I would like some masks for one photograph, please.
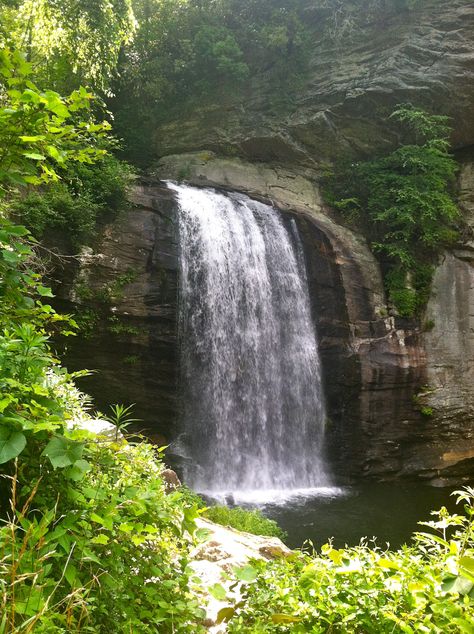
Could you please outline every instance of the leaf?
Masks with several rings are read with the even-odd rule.
[[[26,436],[21,432],[9,429],[5,427],[0,427],[0,464],[3,464],[16,457],[22,452],[26,445]]]
[[[223,607],[217,614],[216,623],[219,624],[223,622],[227,622],[234,616],[235,612],[235,608],[229,607]]]
[[[4,411],[10,404],[14,399],[11,395],[8,395],[0,399],[0,413]]]
[[[37,293],[43,297],[48,297],[53,298],[54,296],[50,288],[40,285],[39,284],[36,288]]]
[[[206,541],[211,537],[212,533],[213,532],[206,528],[198,528],[194,533],[194,537],[198,542],[202,542]]]
[[[474,583],[462,576],[455,577],[457,578],[446,581],[442,584],[442,591],[449,593],[457,593],[461,595],[466,595],[470,593],[474,586]]]
[[[221,584],[217,583],[209,587],[209,591],[212,596],[216,599],[220,601],[225,601],[227,597],[227,593],[225,589]]]
[[[19,137],[22,142],[29,143],[34,143],[47,140],[45,139],[47,138],[43,135],[37,135],[33,136],[21,136]]]
[[[74,565],[73,566],[70,562],[65,569],[64,575],[68,583],[71,587],[75,587],[78,580],[78,572]]]
[[[23,156],[24,156],[27,158],[35,160],[45,160],[46,157],[42,154],[41,154],[34,152],[23,152]]]
[[[76,461],[75,463],[66,469],[65,474],[66,477],[75,482],[80,481],[88,471],[92,468],[90,464],[86,461],[81,459]]]
[[[68,440],[68,439],[62,436],[59,436],[52,439],[47,445],[43,451],[43,454],[49,458],[54,469],[67,467],[75,463],[76,461],[81,459],[84,446],[83,444]]]
[[[108,536],[103,533],[102,533],[92,539],[91,543],[103,545],[107,545],[110,541]]]
[[[241,581],[248,582],[252,582],[257,578],[258,572],[255,568],[249,565],[240,568],[236,567],[234,569],[235,576]]]
[[[459,559],[459,564],[461,571],[467,575],[470,580],[474,581],[474,558],[468,556],[464,556]]]
[[[301,621],[301,619],[302,618],[293,616],[280,613],[276,613],[278,614],[273,614],[271,617],[272,622],[276,624],[283,623],[296,623]]]

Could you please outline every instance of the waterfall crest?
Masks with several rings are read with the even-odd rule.
[[[240,194],[227,194],[170,183],[169,187],[176,191],[179,209],[181,283],[180,288],[180,330],[183,395],[184,401],[183,424],[190,463],[185,475],[187,483],[198,491],[289,490],[329,485],[321,452],[325,414],[317,341],[311,315],[303,251],[295,223],[285,223],[277,210]]]

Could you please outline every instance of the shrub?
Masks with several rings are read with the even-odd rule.
[[[365,542],[354,548],[336,549],[329,543],[324,545],[319,554],[295,553],[293,557],[269,562],[255,561],[243,571],[236,571],[237,583],[241,583],[242,598],[238,605],[224,608],[220,617],[229,621],[228,631],[233,634],[242,632],[260,634],[267,632],[301,634],[306,632],[344,634],[395,634],[420,632],[444,634],[472,633],[474,624],[474,488],[456,492],[459,502],[465,503],[466,515],[449,515],[445,508],[435,513],[436,519],[425,523],[434,533],[415,533],[413,546],[405,546],[396,552],[368,546]]]
[[[457,165],[449,151],[449,130],[447,117],[434,115],[408,105],[398,106],[391,116],[404,128],[406,142],[386,156],[369,161],[356,163],[340,170],[326,180],[326,196],[351,222],[356,222],[368,234],[372,249],[380,258],[385,274],[385,283],[389,298],[402,316],[412,316],[422,311],[428,299],[433,267],[441,250],[455,241],[458,234],[455,224],[460,214],[454,201],[453,186]]]
[[[62,175],[62,180],[46,187],[39,191],[31,191],[11,204],[11,213],[28,228],[38,240],[58,229],[63,236],[67,236],[70,248],[76,249],[92,240],[97,223],[103,220],[111,219],[127,206],[127,187],[131,180],[131,173],[128,166],[111,155],[107,155],[94,165],[78,164],[70,167]]]
[[[240,507],[230,508],[226,506],[217,505],[209,507],[204,511],[203,516],[216,523],[256,535],[269,536],[274,536],[285,540],[286,534],[278,525],[275,521],[267,518],[257,509],[248,510]]]

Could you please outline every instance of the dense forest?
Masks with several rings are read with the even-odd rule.
[[[284,108],[305,74],[311,40],[303,0],[6,0],[0,3],[0,591],[0,634],[81,632],[196,633],[206,631],[205,596],[189,564],[193,543],[206,537],[196,530],[195,521],[200,515],[258,533],[282,535],[277,526],[257,514],[223,509],[206,511],[203,500],[184,487],[169,494],[162,476],[164,451],[135,436],[123,439],[134,412],[118,404],[101,414],[73,382],[81,373],[71,374],[62,366],[55,348],[64,337],[82,337],[73,315],[58,314],[49,301],[54,297],[47,280],[52,269],[93,241],[98,226],[128,211],[127,191],[135,178],[158,158],[149,140],[152,126],[206,103],[210,96],[225,99],[229,89],[245,100],[248,83],[258,74],[279,87],[273,108]],[[230,597],[219,618],[233,632],[472,632],[474,627],[474,489],[458,490],[459,516],[442,509],[412,543],[395,552],[364,542],[355,548],[337,549],[330,544],[269,562],[256,562],[229,572],[242,597],[236,602]],[[448,119],[405,104],[392,115],[401,131],[399,146],[374,160],[334,166],[324,183],[328,198],[349,224],[370,225],[372,246],[385,267],[387,288],[401,315],[416,315],[425,304],[432,263],[439,249],[455,240],[459,230],[453,187],[457,166],[450,153]],[[417,0],[316,1],[329,22],[333,39],[348,37],[358,25],[397,12],[410,12]],[[112,437],[87,431],[87,420],[104,418],[118,428]],[[211,593],[226,600],[226,590],[217,583]]]

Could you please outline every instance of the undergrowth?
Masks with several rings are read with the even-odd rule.
[[[239,587],[241,595],[239,601],[222,609],[219,616],[220,620],[229,620],[228,631],[232,633],[262,634],[266,632],[300,634],[310,632],[324,634],[415,634],[472,634],[474,628],[474,489],[468,487],[455,493],[459,503],[464,505],[465,514],[450,515],[444,507],[434,514],[435,520],[424,523],[430,532],[415,533],[413,545],[394,551],[371,546],[363,540],[357,547],[337,549],[327,542],[318,553],[296,552],[290,557],[269,562],[257,561],[235,573],[235,587]]]

